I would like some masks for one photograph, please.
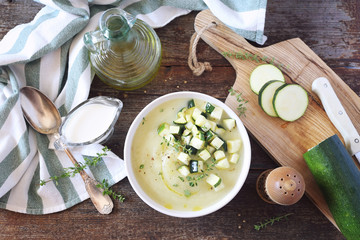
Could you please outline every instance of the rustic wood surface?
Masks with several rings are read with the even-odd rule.
[[[312,90],[312,84],[315,79],[321,77],[326,77],[334,88],[347,113],[354,123],[356,128],[360,130],[360,122],[356,122],[360,115],[360,97],[337,75],[299,38],[294,38],[261,48],[253,46],[244,39],[223,24],[208,10],[204,10],[195,17],[195,29],[198,33],[210,24],[216,23],[216,27],[212,27],[201,34],[201,38],[211,47],[220,53],[246,53],[252,56],[267,56],[270,62],[271,58],[275,59],[274,64],[280,67],[285,76],[286,82],[299,84],[308,92],[309,104],[305,113],[301,118],[293,122],[286,122],[280,119],[267,116],[258,104],[258,96],[250,89],[249,76],[255,67],[266,62],[258,59],[257,61],[240,59],[233,56],[226,57],[235,70],[236,78],[233,88],[241,92],[243,98],[248,101],[246,116],[241,116],[244,125],[252,135],[280,165],[292,167],[299,171],[305,179],[307,195],[333,224],[336,224],[316,182],[304,160],[303,155],[307,150],[335,134],[341,138],[341,134],[337,130],[328,117],[322,106],[321,101]],[[239,104],[234,96],[229,95],[225,102],[229,106],[236,112]]]
[[[258,197],[255,187],[256,178],[262,171],[278,166],[266,153],[258,143],[252,139],[252,160],[250,173],[241,191],[227,206],[212,214],[200,218],[184,219],[170,217],[157,212],[146,205],[135,193],[126,178],[112,188],[125,193],[127,200],[123,203],[115,203],[114,212],[106,216],[99,215],[89,200],[60,213],[35,216],[0,210],[0,239],[117,239],[278,239],[344,239],[342,235],[305,195],[296,205],[286,207],[266,203]],[[268,0],[265,33],[268,37],[265,46],[292,38],[299,37],[359,95],[360,87],[357,77],[360,73],[360,3],[356,0],[331,1],[309,0],[302,1]],[[165,27],[156,30],[162,42],[163,50],[163,61],[157,77],[147,87],[131,92],[117,91],[103,84],[99,79],[95,78],[91,90],[91,96],[104,95],[120,98],[124,103],[124,107],[112,138],[105,144],[122,158],[125,137],[130,124],[140,110],[157,97],[174,91],[189,90],[207,93],[225,102],[229,88],[234,84],[235,72],[231,65],[219,54],[204,42],[200,41],[198,47],[198,59],[205,59],[212,64],[214,70],[199,77],[193,76],[187,65],[189,40],[194,31],[194,21],[197,11],[188,15],[176,19]],[[42,6],[29,0],[0,0],[0,39],[12,28],[19,24],[29,22]],[[260,231],[253,229],[259,221],[293,212],[287,221],[278,222]]]

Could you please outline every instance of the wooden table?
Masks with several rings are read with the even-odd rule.
[[[0,210],[0,239],[46,239],[50,238],[69,239],[121,239],[283,239],[343,239],[342,234],[327,220],[305,195],[297,204],[290,206],[282,206],[265,203],[257,194],[255,187],[256,179],[263,170],[277,167],[277,165],[254,140],[251,140],[252,148],[252,160],[251,167],[247,180],[238,195],[226,206],[217,212],[200,218],[188,219],[170,217],[157,212],[145,204],[135,193],[126,178],[112,188],[126,194],[126,201],[122,203],[115,202],[115,208],[110,215],[102,216],[94,209],[90,199],[63,212],[46,215],[28,215]],[[265,34],[269,37],[265,46],[295,37],[299,37],[311,48],[360,96],[360,86],[357,77],[360,73],[360,3],[356,0],[331,1],[309,0],[302,1],[268,0]],[[140,110],[157,97],[171,92],[189,90],[205,93],[224,101],[235,79],[235,72],[226,60],[201,40],[198,46],[198,60],[208,60],[212,65],[214,70],[199,77],[193,76],[187,64],[189,40],[194,31],[193,24],[197,12],[193,12],[186,16],[179,17],[163,28],[156,30],[162,42],[163,50],[163,58],[161,68],[155,80],[145,87],[131,92],[117,91],[105,85],[97,78],[93,81],[90,96],[105,95],[122,99],[124,107],[112,138],[105,144],[122,158],[125,137],[130,124]],[[29,0],[0,0],[0,39],[12,28],[19,24],[29,22],[42,6]],[[277,222],[273,225],[259,231],[254,230],[254,225],[261,221],[293,212],[286,221]]]

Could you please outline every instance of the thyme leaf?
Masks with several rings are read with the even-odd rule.
[[[249,60],[257,62],[257,63],[262,62],[268,63],[278,67],[279,68],[283,70],[288,69],[289,69],[289,65],[285,66],[277,61],[276,60],[274,57],[271,58],[267,56],[261,56],[244,51],[239,51],[237,52],[234,51],[230,52],[222,52],[222,54],[224,57],[228,57],[237,59],[242,60]]]
[[[124,202],[125,198],[122,194],[116,192],[111,189],[110,189],[107,178],[102,181],[102,183],[97,184],[96,187],[103,189],[103,195],[108,195],[114,199],[115,200],[117,200],[121,202]]]
[[[268,224],[272,225],[276,222],[278,222],[284,219],[286,220],[288,216],[292,215],[294,213],[288,213],[288,214],[281,216],[275,217],[268,219],[263,222],[259,222],[258,224],[254,225],[254,229],[258,231],[262,229],[267,227]]]
[[[229,90],[229,92],[231,96],[235,96],[237,101],[239,104],[237,108],[239,116],[240,116],[244,115],[245,118],[246,116],[246,114],[245,114],[246,110],[247,110],[246,105],[248,102],[248,100],[246,100],[242,97],[242,93],[236,90],[231,87]]]
[[[110,151],[110,149],[108,149],[106,145],[102,150],[104,152],[98,153],[97,153],[95,157],[84,157],[84,163],[80,162],[79,162],[75,165],[71,167],[63,168],[63,172],[64,171],[61,175],[57,176],[51,176],[49,179],[45,180],[41,179],[40,182],[40,186],[43,186],[52,181],[57,185],[58,185],[58,181],[63,178],[68,178],[73,177],[77,174],[91,166],[96,166],[99,162],[103,160],[102,157],[106,156],[108,151]],[[102,183],[100,183],[96,186],[104,190],[103,193],[104,195],[108,195],[114,199],[123,202],[125,198],[124,197],[124,196],[120,194],[115,192],[109,188],[108,180],[107,179],[103,179]]]

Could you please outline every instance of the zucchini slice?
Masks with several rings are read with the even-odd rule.
[[[285,83],[285,79],[280,69],[275,66],[271,64],[263,64],[258,66],[252,71],[252,72],[250,76],[250,87],[252,91],[256,94],[259,94],[259,92],[263,85],[268,82],[272,80],[277,80]]]
[[[353,160],[337,135],[333,135],[314,147],[307,151],[303,156],[318,185],[322,192],[337,225],[346,239],[359,239],[360,235],[360,209],[359,205],[360,201],[360,172]]]
[[[278,88],[275,92],[273,100],[273,106],[276,113],[280,118],[286,121],[294,121],[303,116],[307,108],[308,104],[308,94],[304,88],[297,84],[285,84]]]
[[[269,116],[276,117],[278,116],[274,109],[273,104],[273,99],[275,91],[281,86],[285,84],[284,82],[275,80],[273,80],[266,83],[265,84],[261,89],[259,93],[258,98],[259,104],[265,113],[269,115]]]

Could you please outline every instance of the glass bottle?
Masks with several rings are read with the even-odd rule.
[[[92,67],[99,78],[107,84],[117,89],[124,90],[131,90],[139,88],[150,82],[155,76],[160,66],[161,58],[161,42],[155,31],[151,27],[141,20],[134,17],[130,14],[121,9],[113,8],[104,12],[100,18],[99,23],[99,29],[95,31],[86,33],[84,37],[85,46],[89,49],[89,56]]]

